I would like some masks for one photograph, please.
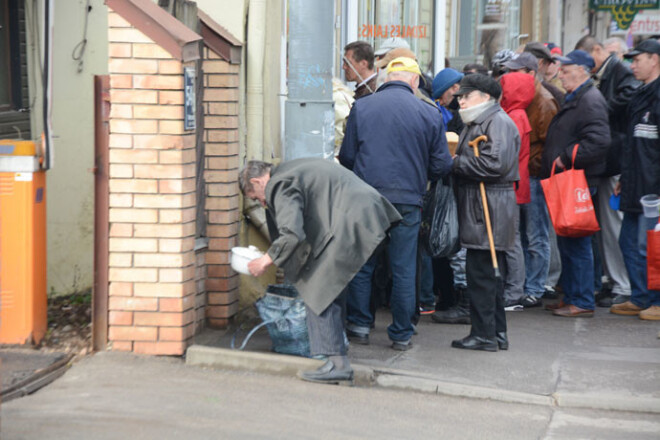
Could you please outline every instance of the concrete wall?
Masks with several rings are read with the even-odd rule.
[[[48,280],[49,292],[68,293],[91,288],[93,280],[93,237],[94,177],[90,170],[94,165],[93,76],[107,74],[107,9],[102,0],[92,0],[87,27],[87,46],[82,59],[82,65],[72,58],[72,51],[82,39],[85,20],[86,0],[55,1],[53,45],[53,105],[54,159],[52,169],[47,173],[48,215]],[[32,113],[34,138],[41,135],[41,93],[38,89],[35,101],[38,105]],[[35,75],[35,64],[31,63],[31,75]],[[36,82],[30,81],[30,88]]]

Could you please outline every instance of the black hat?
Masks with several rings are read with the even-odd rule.
[[[530,53],[524,52],[516,55],[514,57],[503,64],[505,68],[506,67],[512,70],[519,70],[525,68],[529,69],[531,71],[537,72],[538,68],[538,62],[536,57]]]
[[[539,59],[543,59],[552,63],[556,62],[555,61],[550,51],[543,43],[539,42],[531,42],[526,44],[524,48],[524,52],[528,52],[535,56],[535,57]]]
[[[642,53],[656,54],[660,55],[660,42],[654,39],[647,39],[638,44],[633,50],[624,55],[624,58],[630,59]]]
[[[472,74],[470,75],[466,75],[460,82],[460,88],[454,96],[459,96],[464,95],[476,90],[487,94],[497,100],[500,96],[502,91],[499,83],[489,75],[479,74]]]

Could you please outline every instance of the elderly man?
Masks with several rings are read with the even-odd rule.
[[[465,293],[470,299],[471,332],[466,338],[452,341],[452,347],[464,349],[494,351],[508,349],[502,280],[497,278],[491,255],[484,212],[485,208],[480,192],[480,181],[484,184],[498,266],[505,271],[504,251],[512,250],[515,242],[516,214],[517,206],[513,182],[519,180],[518,161],[520,138],[516,126],[498,104],[501,88],[497,81],[487,75],[473,74],[463,77],[458,93],[461,117],[466,126],[460,136],[459,143],[453,165],[453,173],[457,177],[459,222],[461,246],[467,249],[466,263],[467,288]],[[478,144],[478,156],[470,143],[484,134],[487,138]]]
[[[317,370],[301,372],[300,377],[305,380],[324,383],[335,383],[352,380],[353,371],[347,358],[344,340],[341,294],[351,279],[383,240],[392,224],[402,219],[387,200],[351,173],[333,162],[320,159],[297,159],[273,167],[267,162],[249,161],[239,176],[239,185],[244,195],[263,204],[276,226],[277,234],[265,255],[250,262],[247,267],[253,276],[260,276],[272,264],[283,267],[288,280],[294,283],[306,305],[311,354],[327,356],[329,361]]]
[[[653,229],[659,218],[648,218],[643,215],[639,199],[646,194],[660,194],[660,143],[659,139],[660,111],[660,43],[656,40],[650,39],[642,42],[625,56],[633,60],[631,66],[634,76],[643,83],[631,99],[627,110],[628,120],[627,131],[628,139],[621,156],[621,174],[620,187],[615,190],[621,194],[620,209],[625,212],[619,241],[631,284],[632,292],[630,301],[611,306],[610,312],[621,315],[637,315],[644,320],[660,320],[660,291],[647,289],[647,255],[646,230]]]
[[[605,51],[609,53],[613,53],[619,60],[623,60],[625,55],[629,49],[626,43],[622,38],[618,37],[612,37],[605,40],[603,44]]]
[[[607,151],[611,142],[607,103],[591,79],[591,72],[595,65],[593,58],[587,53],[581,50],[574,50],[565,57],[556,58],[562,63],[559,76],[567,93],[563,107],[553,119],[549,127],[542,159],[541,175],[548,178],[554,163],[558,172],[568,168],[583,169],[592,194],[595,194],[600,178],[605,171]],[[555,316],[570,317],[593,316],[595,306],[594,297],[594,268],[591,236],[577,238],[557,236],[557,240],[562,264],[561,285],[564,292],[563,301],[551,308]],[[572,162],[572,152],[575,144],[579,145],[575,162]]]
[[[340,163],[377,190],[394,205],[404,220],[391,230],[388,248],[393,281],[390,305],[393,321],[387,330],[394,350],[406,350],[412,347],[411,340],[414,330],[412,319],[416,311],[415,286],[417,245],[421,214],[422,198],[425,193],[428,179],[435,180],[449,173],[452,161],[449,153],[442,120],[438,108],[415,97],[414,92],[419,83],[420,68],[413,59],[402,57],[391,61],[387,67],[387,81],[373,95],[356,101],[349,116],[339,159]],[[371,278],[376,261],[372,257],[350,283],[347,304],[347,335],[358,343],[367,344],[373,318],[369,306],[371,290]],[[363,203],[356,199],[354,203]]]
[[[554,58],[553,56],[548,48],[542,42],[530,42],[525,45],[524,52],[532,54],[538,61],[537,72],[537,78],[541,81],[543,86],[551,93],[560,106],[563,104],[564,92],[545,80],[545,76],[549,66],[556,62],[556,55]]]
[[[355,41],[345,46],[344,51],[343,63],[342,67],[345,73],[346,81],[357,83],[354,93],[354,98],[357,99],[375,92],[377,87],[377,73],[374,67],[374,54],[373,47],[368,43],[364,41]]]
[[[599,184],[595,201],[596,212],[601,229],[598,241],[603,272],[612,282],[611,292],[602,290],[597,297],[597,306],[606,307],[627,301],[630,297],[630,284],[618,242],[622,221],[622,214],[610,208],[609,200],[619,179],[621,155],[623,147],[627,140],[626,130],[627,119],[626,108],[639,83],[635,79],[630,69],[613,54],[607,51],[602,43],[593,36],[588,35],[579,40],[575,48],[583,50],[591,55],[594,60],[593,81],[607,102],[612,143],[607,156],[606,169]],[[600,274],[596,273],[597,281]]]

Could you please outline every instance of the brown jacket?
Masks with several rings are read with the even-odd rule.
[[[526,110],[526,111],[532,130],[530,134],[530,147],[529,172],[531,177],[538,177],[540,173],[541,163],[541,158],[543,151],[548,128],[551,121],[559,109],[557,101],[553,98],[552,94],[543,87],[540,81],[535,80],[535,95],[533,100]]]

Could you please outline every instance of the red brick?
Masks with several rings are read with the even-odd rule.
[[[207,102],[206,105],[206,115],[228,115],[233,116],[238,115],[239,112],[238,103],[226,102]]]
[[[222,210],[222,211],[238,209],[239,205],[239,199],[237,195],[232,197],[210,197],[206,198],[205,208],[208,210]]]
[[[230,322],[231,321],[227,318],[208,318],[207,320],[207,324],[209,328],[218,329],[225,329],[229,326]]]
[[[220,305],[208,306],[206,309],[206,318],[229,318],[236,314],[238,310],[238,302],[227,305]]]
[[[190,193],[196,191],[196,182],[194,178],[190,178],[186,179],[158,180],[158,192],[162,194],[173,194]]]
[[[185,282],[183,283],[136,283],[134,286],[134,294],[138,297],[161,297],[178,298],[195,292],[194,282]]]
[[[195,164],[188,164],[184,165],[135,165],[134,168],[135,178],[152,178],[159,179],[186,178],[195,176]]]
[[[239,66],[237,65],[234,66],[223,60],[203,60],[203,70],[205,74],[218,73],[239,73]]]
[[[120,351],[131,352],[133,349],[133,342],[127,341],[112,341],[110,344],[110,349],[113,351]]]
[[[111,164],[109,168],[109,178],[133,178],[133,169],[132,165],[122,164]]]
[[[147,195],[136,195],[134,197],[134,206],[137,208],[179,208],[183,207],[184,201],[184,196],[180,194],[171,194],[163,195],[159,194]]]
[[[120,103],[133,103],[154,104],[158,103],[158,91],[154,90],[122,90],[112,89],[110,92],[111,104]]]
[[[238,223],[223,225],[209,225],[207,228],[207,235],[210,237],[221,237],[219,238],[226,237],[224,238],[235,236],[238,232]]]
[[[118,325],[120,326],[127,325],[129,326],[133,324],[133,312],[117,311],[109,311],[109,319],[108,321],[109,325]]]
[[[110,58],[108,65],[108,71],[111,73],[119,73],[140,74],[135,76],[133,80],[134,87],[139,88],[145,88],[137,86],[138,82],[138,78],[144,77],[144,74],[154,74],[158,72],[158,64],[156,60],[134,59]],[[148,87],[146,88],[153,89],[153,87]]]
[[[110,222],[131,223],[155,223],[157,220],[157,211],[150,209],[117,208],[110,208],[109,218]]]
[[[111,252],[109,255],[109,267],[132,267],[132,255],[134,254],[128,253],[123,253]]]
[[[158,121],[152,120],[119,119],[110,119],[110,130],[112,133],[135,134],[153,134],[158,133]]]
[[[195,297],[194,295],[189,295],[182,298],[159,298],[159,311],[164,312],[182,312],[190,309],[194,307]]]
[[[137,238],[109,238],[109,248],[110,252],[157,252],[157,240],[153,239]]]
[[[152,90],[156,89],[161,90],[183,90],[183,75],[135,75],[133,79],[133,87],[137,89],[147,89]],[[144,72],[147,73],[157,73],[157,63],[154,72]]]
[[[133,224],[112,223],[110,226],[110,232],[109,237],[123,238],[132,237],[133,233]]]
[[[219,305],[226,305],[234,303],[238,300],[238,295],[237,290],[227,292],[208,292],[208,306]]]
[[[164,105],[168,105],[172,104],[177,105],[184,105],[184,95],[183,91],[166,91],[160,90],[162,91],[158,91],[158,103]]]
[[[158,163],[158,152],[153,150],[139,149],[111,149],[109,153],[109,159],[110,163],[122,163],[126,164],[145,163]]]
[[[207,101],[224,102],[237,102],[239,98],[239,93],[238,89],[232,88],[234,89],[225,88],[227,89],[219,89],[205,88],[204,93],[203,99],[206,103]]]
[[[134,117],[138,119],[167,119],[182,120],[184,116],[183,113],[183,106],[179,106],[169,105],[170,106],[159,105],[151,106],[135,105],[133,108]]]
[[[181,136],[165,135],[134,135],[133,140],[135,148],[171,149],[180,149],[183,145],[183,140]]]
[[[230,291],[237,288],[239,283],[239,277],[235,276],[230,278],[208,278],[206,281],[206,290],[216,292]]]
[[[111,282],[109,289],[109,296],[129,297],[133,295],[133,284],[124,282]]]
[[[134,317],[135,325],[154,326],[165,326],[174,327],[187,325],[193,321],[193,315],[192,310],[190,311],[173,313],[161,312],[136,312]]]
[[[134,233],[135,237],[171,238],[183,238],[192,234],[187,233],[183,225],[179,224],[164,225],[160,224],[145,224],[143,225],[135,225]]]
[[[205,119],[205,128],[212,129],[225,129],[238,128],[238,116],[206,116]]]
[[[177,268],[175,269],[171,268],[159,269],[159,282],[164,283],[173,283],[182,282],[194,279],[195,271],[194,267],[188,267],[184,268]]]
[[[130,58],[132,51],[132,45],[129,43],[109,43],[108,48],[108,54],[109,58]]]
[[[133,351],[138,354],[157,355],[170,355],[179,356],[184,354],[187,347],[187,342],[172,342],[160,341],[158,342],[135,342]]]
[[[129,208],[133,206],[133,196],[130,194],[120,194],[114,193],[109,195],[109,206],[112,208]]]
[[[194,334],[194,327],[192,324],[184,327],[163,327],[159,328],[159,335],[158,337],[159,341],[185,341],[191,338]]]
[[[109,310],[124,311],[158,311],[158,298],[147,298],[125,297],[111,297],[109,300]]]
[[[208,214],[208,220],[209,224],[214,225],[223,225],[232,224],[238,222],[240,216],[238,210],[232,210],[230,211],[210,211]],[[215,237],[216,235],[209,233],[208,236]],[[226,236],[230,236],[235,234],[231,234],[229,235],[223,235]]]
[[[232,247],[236,246],[238,245],[237,240],[237,236],[226,238],[210,238],[209,241],[208,249],[214,251],[230,251]]]
[[[206,255],[206,263],[209,264],[221,265],[224,264],[230,264],[230,252],[216,252],[208,251]]]
[[[239,135],[238,130],[234,129],[226,129],[222,130],[218,129],[210,130],[205,130],[206,138],[207,142],[237,142],[239,139]]]
[[[133,44],[133,58],[147,58],[152,59],[156,58],[165,59],[172,59],[172,55],[164,49],[156,44],[135,43],[137,44]]]
[[[149,194],[158,192],[158,183],[156,180],[140,179],[110,179],[109,184],[110,192],[115,193],[145,193]]]
[[[193,250],[195,241],[194,237],[187,237],[189,238],[177,239],[162,239],[158,240],[159,252],[185,252]]]
[[[114,340],[125,341],[153,341],[157,340],[157,327],[146,327],[124,326],[109,326],[109,340],[116,341]]]
[[[117,42],[140,43],[152,43],[153,41],[139,30],[132,28],[110,28],[108,32],[108,42]]]
[[[239,192],[239,188],[237,183],[219,183],[215,184],[207,184],[208,196],[212,197],[238,196]]]
[[[155,254],[144,253],[140,254],[136,254],[134,258],[134,267],[154,267],[175,268],[184,267],[192,264],[191,257],[187,256],[190,254],[171,254],[159,253]]]
[[[226,278],[234,275],[236,273],[231,269],[230,265],[207,265],[207,276],[210,278]]]
[[[210,75],[205,75],[205,85],[208,87],[229,87],[234,88],[239,86],[239,80],[238,75],[234,75],[232,74],[228,75],[218,74],[212,74]]]
[[[184,129],[183,121],[165,120],[159,120],[159,132],[165,134],[175,134],[173,135],[183,134],[186,132]]]
[[[192,149],[187,149],[183,150],[175,150],[159,151],[159,162],[163,164],[175,164],[194,163],[196,160],[196,151]]]
[[[212,170],[231,170],[239,168],[239,158],[236,154],[231,156],[217,157],[206,157],[206,165],[207,169]]]
[[[110,85],[111,89],[132,89],[132,80],[133,76],[129,74],[115,74],[110,76]],[[111,108],[115,106],[117,104],[113,104]]]
[[[234,170],[224,171],[210,171],[208,170],[204,172],[205,181],[208,183],[230,183],[237,182],[238,178],[238,169]]]
[[[158,276],[157,269],[149,268],[142,268],[138,269],[132,268],[109,268],[109,281],[138,282],[156,282]]]
[[[132,135],[120,134],[110,134],[109,139],[109,148],[132,148],[133,139]]]
[[[183,67],[181,63],[177,60],[159,60],[159,74],[181,74],[183,71]]]
[[[239,151],[239,146],[238,142],[224,143],[218,143],[206,142],[205,149],[206,157],[223,156],[238,155]]]

